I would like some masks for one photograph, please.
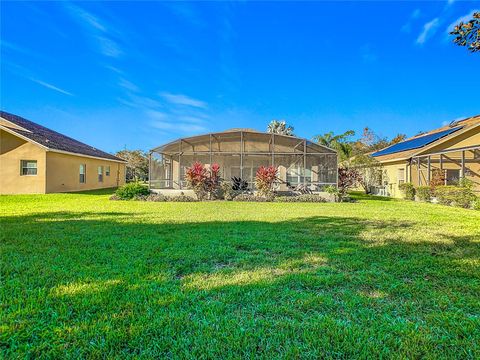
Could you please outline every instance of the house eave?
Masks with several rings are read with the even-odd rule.
[[[18,133],[11,129],[2,125],[0,125],[0,129],[1,129],[15,136],[35,145],[40,147],[46,151],[76,156],[103,160],[121,163],[126,163],[126,161],[125,160],[121,160],[111,159],[103,157],[99,157],[85,154],[77,153],[50,148],[39,143],[23,135]]]

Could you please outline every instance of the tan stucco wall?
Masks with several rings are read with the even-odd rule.
[[[114,187],[125,184],[125,164],[107,160],[91,158],[48,151],[37,145],[24,140],[3,130],[0,130],[0,194],[22,194],[78,191]],[[37,175],[20,175],[20,166],[21,160],[37,160]],[[80,164],[86,164],[86,183],[79,183],[79,170]],[[97,170],[98,166],[104,166],[103,182],[98,182],[98,175]],[[105,175],[106,166],[110,166],[110,176]]]
[[[78,191],[115,187],[125,184],[125,164],[101,159],[97,159],[53,152],[48,152],[47,155],[46,193]],[[86,164],[86,183],[80,183],[79,178],[79,169],[81,164]],[[99,166],[103,166],[103,182],[99,182],[97,170]],[[105,170],[106,166],[110,166],[110,176],[105,176]]]
[[[385,164],[382,166],[384,183],[388,184],[387,185],[387,191],[389,196],[397,198],[401,198],[403,195],[399,188],[399,184],[398,173],[399,169],[404,169],[404,175],[405,182],[409,182],[410,170],[409,165],[407,161],[399,161],[394,163]]]
[[[45,193],[46,189],[45,177],[46,165],[46,151],[42,148],[36,145],[21,139],[3,130],[0,130],[0,194],[12,194]],[[20,175],[21,160],[37,160],[37,175]]]

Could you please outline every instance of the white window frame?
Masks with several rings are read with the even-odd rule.
[[[106,166],[105,167],[105,176],[110,176],[110,165]]]
[[[80,164],[79,167],[79,183],[86,183],[86,164]],[[82,170],[83,168],[83,172],[82,174]],[[82,177],[83,174],[83,179]]]
[[[97,174],[98,182],[103,182],[104,167],[102,166],[98,166],[97,169]]]
[[[20,176],[36,176],[38,173],[38,164],[37,160],[20,160]],[[34,163],[35,165],[34,167],[30,166],[28,166],[28,163]],[[28,173],[28,170],[34,170],[34,173]],[[26,173],[24,173],[24,170],[26,170]]]
[[[397,171],[397,181],[398,185],[405,183],[405,178],[406,173],[405,168],[398,168]],[[401,173],[401,177],[400,175]]]

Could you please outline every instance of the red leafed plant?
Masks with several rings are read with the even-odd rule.
[[[207,196],[211,199],[213,194],[218,190],[220,183],[220,178],[219,174],[220,170],[220,166],[217,164],[212,164],[208,170],[201,162],[196,162],[191,166],[186,169],[185,179],[187,183],[187,186],[193,189],[199,200],[204,200]]]
[[[206,182],[205,185],[205,189],[208,194],[210,199],[211,199],[214,193],[219,189],[220,185],[220,166],[215,163],[210,166],[210,168],[207,172],[208,177]]]
[[[273,197],[273,187],[274,183],[277,179],[277,168],[273,166],[262,166],[257,169],[255,180],[255,185],[260,195],[266,197]]]

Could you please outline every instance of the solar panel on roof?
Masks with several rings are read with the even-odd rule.
[[[409,150],[420,148],[425,146],[433,142],[454,132],[462,128],[463,127],[457,127],[449,129],[443,131],[419,137],[401,142],[379,151],[372,154],[372,156],[376,157],[404,151]]]

